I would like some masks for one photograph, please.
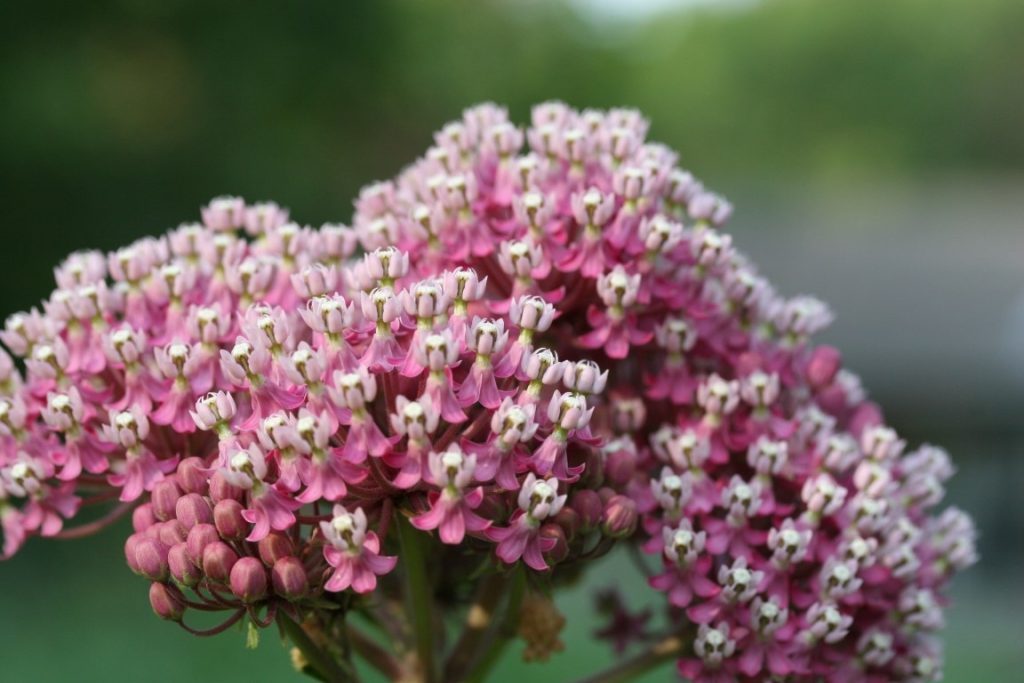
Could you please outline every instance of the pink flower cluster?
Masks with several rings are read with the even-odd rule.
[[[57,288],[41,308],[9,317],[1,341],[24,365],[0,350],[0,508],[6,558],[30,535],[68,536],[93,527],[62,528],[85,505],[121,501],[108,517],[132,510],[134,533],[124,545],[128,566],[152,581],[150,597],[157,614],[180,622],[186,609],[229,610],[265,626],[277,608],[296,614],[341,591],[372,593],[401,561],[388,533],[396,514],[444,545],[542,572],[594,556],[595,546],[627,538],[662,561],[650,585],[665,595],[674,627],[693,631],[679,671],[700,682],[768,678],[851,681],[932,680],[940,672],[940,652],[931,635],[942,624],[942,589],[953,573],[975,561],[972,521],[955,508],[932,516],[953,466],[945,452],[930,445],[909,453],[833,350],[807,341],[830,321],[829,309],[812,297],[783,298],[721,231],[733,208],[677,165],[673,151],[645,140],[647,123],[635,110],[579,111],[549,102],[534,108],[531,127],[521,130],[495,105],[478,105],[436,134],[434,147],[394,180],[370,185],[358,197],[352,225],[299,226],[282,207],[222,196],[202,209],[202,220],[112,252],[75,252],[55,271]]]

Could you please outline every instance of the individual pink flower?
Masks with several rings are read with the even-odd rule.
[[[320,522],[320,528],[325,540],[323,555],[333,570],[323,589],[332,592],[339,592],[350,588],[357,593],[368,593],[377,587],[377,576],[387,574],[395,567],[398,557],[380,555],[380,541],[375,533],[367,530],[367,519],[361,507],[350,514],[343,505],[334,505],[333,518],[328,522]]]
[[[488,531],[489,538],[499,542],[495,553],[506,563],[511,564],[522,558],[530,568],[541,572],[549,568],[542,554],[555,546],[554,539],[540,536],[540,522],[557,514],[564,506],[567,496],[558,494],[558,480],[554,478],[540,480],[531,472],[524,480],[518,496],[519,509],[514,514],[508,527],[491,527]]]
[[[228,459],[227,467],[222,470],[223,475],[230,484],[246,491],[248,506],[242,513],[243,518],[254,526],[245,540],[255,543],[266,537],[273,530],[281,531],[289,528],[296,522],[294,513],[301,505],[278,487],[265,481],[268,474],[266,459],[259,447],[254,444],[245,449],[237,449]]]
[[[410,519],[414,527],[423,530],[438,529],[441,542],[448,544],[461,544],[467,530],[476,533],[488,530],[491,523],[473,511],[482,503],[484,495],[482,487],[468,488],[473,480],[476,456],[464,454],[458,445],[454,444],[444,453],[432,452],[428,458],[431,483],[441,489],[430,493],[430,510]]]
[[[109,443],[118,445],[125,450],[125,459],[112,464],[107,478],[111,485],[121,489],[120,500],[125,501],[132,501],[140,497],[144,491],[150,491],[158,481],[162,480],[164,475],[174,471],[178,460],[177,456],[159,459],[144,443],[150,432],[150,423],[144,413],[137,406],[128,410],[112,414],[110,424],[103,427],[103,437]]]

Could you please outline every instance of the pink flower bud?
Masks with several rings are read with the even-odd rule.
[[[626,496],[620,495],[615,495],[605,504],[601,520],[601,527],[604,534],[613,538],[621,538],[631,535],[636,528],[638,521],[638,514],[635,502]]]
[[[186,529],[190,529],[199,524],[213,522],[213,512],[207,499],[196,493],[190,493],[178,499],[175,508],[175,515],[177,519]]]
[[[294,551],[294,547],[291,540],[287,535],[277,532],[269,534],[258,542],[258,550],[261,560],[269,567],[275,565],[277,561],[285,557],[293,555]]]
[[[168,546],[157,539],[149,538],[141,538],[134,545],[135,562],[139,573],[147,578],[156,581],[164,581],[168,576]]]
[[[624,447],[612,451],[607,456],[605,462],[605,475],[609,484],[618,487],[623,487],[631,480],[636,470],[636,454],[632,447]]]
[[[197,566],[192,562],[188,552],[187,543],[178,543],[170,548],[168,555],[168,562],[170,574],[175,580],[183,585],[190,587],[196,586],[202,578],[202,574]]]
[[[157,521],[153,512],[152,503],[146,503],[139,506],[133,510],[132,517],[132,521],[133,529],[137,532],[142,532],[154,525]]]
[[[584,489],[575,492],[570,501],[570,506],[578,513],[583,530],[587,530],[595,528],[600,522],[603,514],[604,504],[600,496],[596,491],[589,489]]]
[[[199,458],[192,457],[184,459],[179,463],[176,475],[177,483],[184,493],[193,493],[202,495],[206,495],[208,488],[208,477],[205,471],[206,467],[204,461]]]
[[[228,539],[240,539],[248,533],[249,525],[242,516],[243,506],[236,500],[230,498],[219,501],[215,506],[213,512],[214,523],[220,535]]]
[[[203,552],[206,546],[210,544],[221,540],[216,528],[209,524],[198,524],[189,531],[186,539],[189,555],[193,561],[199,564],[203,556]]]
[[[545,552],[545,558],[548,562],[554,564],[562,561],[569,555],[569,548],[565,532],[561,526],[556,523],[546,523],[541,528],[539,534],[542,539],[550,539],[555,542],[550,549]]]
[[[150,585],[149,598],[152,609],[160,618],[171,621],[180,621],[185,611],[185,604],[180,592],[176,588],[161,583],[155,582]]]
[[[232,569],[239,559],[237,554],[225,542],[217,541],[207,544],[202,552],[202,569],[209,579],[217,583],[227,583],[231,575]]]
[[[251,557],[244,557],[236,561],[230,571],[230,587],[233,594],[245,602],[252,602],[262,599],[266,594],[268,581],[266,569],[258,559]]]
[[[159,528],[158,535],[159,540],[169,547],[177,543],[185,541],[189,532],[180,522],[175,519],[171,519],[158,525]]]
[[[554,516],[554,522],[558,524],[564,532],[567,540],[572,540],[580,528],[581,522],[579,514],[570,506],[565,506]]]
[[[210,496],[213,501],[217,502],[228,499],[241,500],[243,494],[243,490],[231,484],[225,477],[223,471],[218,470],[210,477]]]
[[[841,358],[840,353],[836,348],[829,346],[819,346],[814,349],[808,362],[806,370],[807,379],[813,388],[821,388],[831,384],[841,365]]]
[[[136,533],[129,536],[126,540],[124,546],[124,555],[127,564],[132,571],[137,574],[141,573],[136,557],[136,551],[138,543],[146,536],[140,533]]]
[[[298,558],[291,556],[279,558],[274,564],[271,573],[272,584],[275,592],[289,600],[296,600],[305,596],[309,588],[307,575],[302,563]]]
[[[151,500],[153,512],[156,519],[160,521],[166,521],[174,518],[177,500],[182,496],[181,490],[173,479],[164,479],[155,485],[151,493]]]

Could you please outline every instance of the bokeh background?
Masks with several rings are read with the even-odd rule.
[[[518,121],[526,121],[530,104],[557,97],[579,107],[636,106],[652,119],[652,137],[680,151],[683,163],[738,205],[732,228],[738,243],[786,293],[811,292],[831,302],[839,318],[824,338],[836,344],[910,442],[931,441],[949,447],[959,467],[948,500],[973,512],[979,525],[982,563],[957,581],[947,634],[949,682],[1020,680],[1024,664],[1024,67],[1024,4],[1018,0],[620,0],[425,2],[193,2],[182,0],[37,1],[0,7],[0,316],[28,307],[50,292],[52,267],[73,248],[110,248],[196,218],[200,203],[221,192],[281,202],[301,221],[347,220],[360,185],[391,175],[429,145],[431,132],[470,104],[488,99],[507,104]],[[31,542],[15,560],[0,566],[0,679],[14,683],[73,681],[298,681],[271,631],[256,651],[245,650],[240,632],[198,640],[149,614],[145,582],[132,577],[121,559],[122,528],[70,544]],[[629,572],[615,557],[559,603],[568,616],[567,651],[546,667],[524,668],[512,651],[496,680],[566,681],[598,669],[611,655],[589,639],[595,623],[589,596]],[[625,588],[640,601],[647,590],[639,579]],[[644,680],[672,680],[667,670]]]

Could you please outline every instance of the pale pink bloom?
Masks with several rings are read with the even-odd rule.
[[[332,521],[320,523],[320,529],[326,542],[323,551],[324,556],[333,571],[323,588],[331,592],[339,592],[350,588],[357,593],[366,593],[376,589],[377,576],[389,573],[397,563],[397,557],[380,555],[380,541],[375,533],[367,530],[366,516],[361,507],[350,513],[341,505],[334,505]]]

